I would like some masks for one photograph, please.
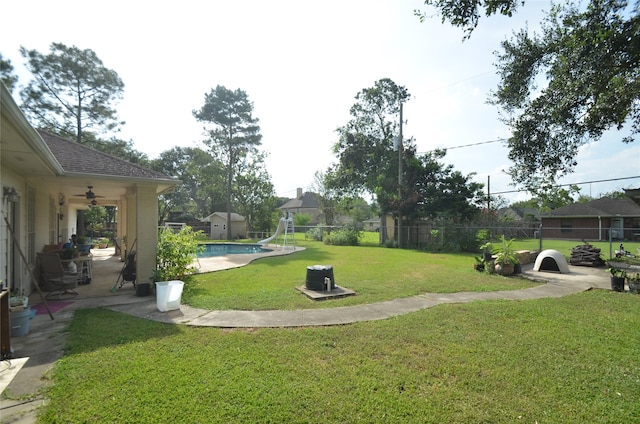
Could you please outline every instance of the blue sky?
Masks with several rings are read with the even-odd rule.
[[[247,91],[263,134],[262,149],[268,152],[267,166],[278,196],[295,197],[296,187],[309,188],[315,172],[325,170],[335,159],[330,150],[337,139],[335,129],[347,122],[356,93],[384,77],[406,86],[413,98],[404,106],[404,137],[414,137],[420,153],[436,148],[449,148],[507,138],[510,131],[498,120],[498,109],[485,103],[491,90],[497,86],[493,55],[502,40],[525,25],[535,30],[549,2],[531,1],[514,18],[494,17],[482,20],[470,40],[462,42],[463,33],[434,17],[421,23],[412,10],[424,7],[420,0],[328,0],[321,2],[240,0],[230,1],[135,2],[118,0],[99,4],[77,0],[43,1],[24,0],[3,5],[3,24],[0,28],[0,52],[11,61],[26,83],[19,46],[46,53],[52,41],[94,50],[106,66],[116,71],[125,83],[124,99],[117,106],[121,118],[127,122],[120,135],[152,158],[175,146],[196,146],[203,138],[201,125],[192,117],[192,110],[202,107],[205,94],[218,84]],[[559,183],[571,183],[640,176],[640,144],[623,145],[615,132],[581,150],[576,172]],[[466,174],[475,172],[477,181],[485,183],[490,175],[492,193],[513,190],[504,171],[510,166],[503,143],[498,142],[451,150],[443,160]],[[593,196],[621,188],[640,187],[640,177],[610,182],[581,185],[582,193]],[[505,195],[510,201],[529,198],[526,192]]]

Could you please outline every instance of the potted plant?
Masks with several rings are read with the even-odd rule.
[[[495,262],[495,272],[501,275],[510,275],[514,273],[514,266],[519,263],[519,259],[515,251],[512,246],[514,239],[507,240],[502,234],[500,246],[499,244],[492,252],[496,255]]]
[[[627,275],[627,281],[629,288],[630,293],[635,293],[640,294],[640,272],[636,272],[633,276]]]
[[[72,259],[76,258],[79,254],[78,249],[74,247],[70,247],[72,248],[67,248],[60,250],[59,254],[61,259],[66,260]]]
[[[27,308],[29,300],[27,296],[19,295],[16,291],[12,291],[10,297],[9,302],[11,310],[11,311],[15,311],[20,310]]]
[[[78,253],[79,251],[81,255],[88,255],[90,252],[91,246],[92,245],[88,243],[87,237],[83,236],[78,236],[76,240],[77,240],[77,247]]]
[[[476,256],[474,257],[476,262],[474,265],[474,269],[477,271],[484,271],[485,269],[485,263],[482,257]]]
[[[626,276],[626,270],[619,268],[612,267],[607,269],[611,274],[611,289],[620,292],[624,291],[624,288]]]
[[[483,256],[484,262],[490,262],[493,258],[493,249],[494,251],[493,244],[489,241],[488,241],[483,244],[480,247],[483,253]]]

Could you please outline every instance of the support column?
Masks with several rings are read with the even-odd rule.
[[[137,185],[136,205],[134,214],[136,218],[135,234],[137,239],[136,248],[137,265],[136,269],[137,275],[137,281],[141,283],[150,283],[156,266],[158,235],[158,213],[157,196],[155,186],[151,186]]]

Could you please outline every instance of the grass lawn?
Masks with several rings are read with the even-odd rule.
[[[412,422],[437,423],[586,423],[628,423],[640,421],[640,331],[640,295],[594,290],[561,298],[524,301],[491,301],[444,305],[386,320],[322,328],[224,330],[213,328],[196,328],[158,323],[103,309],[78,310],[70,326],[66,354],[51,373],[55,384],[48,389],[49,402],[41,409],[40,423],[311,423],[389,423]]]
[[[640,330],[640,296],[603,290],[594,290],[560,298],[523,301],[491,301],[442,305],[390,319],[339,326],[234,330],[163,324],[99,308],[77,311],[70,325],[65,354],[50,374],[54,384],[45,390],[50,401],[40,409],[39,423],[299,423],[404,422],[579,423],[590,422],[609,423],[636,422],[640,421]],[[336,247],[300,240],[308,250],[284,257],[259,260],[246,267],[198,276],[182,298],[192,306],[237,309],[278,309],[340,306],[432,292],[515,289],[533,285],[521,279],[487,275],[473,270],[473,255],[431,253],[374,247]],[[356,290],[359,296],[328,302],[312,302],[293,288],[304,283],[307,265],[332,264],[337,283]]]
[[[183,295],[183,301],[193,307],[220,310],[232,309],[251,310],[323,308],[364,304],[434,292],[489,291],[527,288],[537,284],[521,278],[507,278],[478,272],[473,269],[474,259],[472,254],[447,254],[390,248],[368,245],[357,247],[325,245],[321,242],[298,240],[297,245],[307,249],[285,256],[260,259],[245,267],[198,275],[188,285]],[[305,285],[307,265],[324,264],[333,266],[336,284],[356,291],[356,296],[326,301],[313,301],[294,288]]]

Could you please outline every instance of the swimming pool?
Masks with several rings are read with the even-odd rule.
[[[202,258],[220,256],[235,254],[253,254],[269,252],[272,250],[270,249],[266,249],[260,245],[254,244],[219,243],[208,243],[199,245],[204,247],[204,251],[200,252],[197,256]]]

